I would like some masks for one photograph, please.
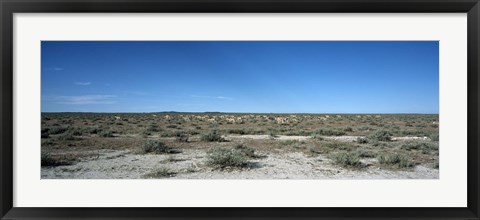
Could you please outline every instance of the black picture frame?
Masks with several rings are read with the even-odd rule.
[[[388,218],[407,219],[479,219],[479,149],[479,101],[480,88],[479,83],[479,21],[480,7],[477,0],[320,0],[128,0],[0,0],[1,14],[1,56],[0,60],[1,72],[0,79],[1,91],[0,138],[1,142],[0,153],[0,219],[168,219],[380,219]],[[158,13],[186,12],[193,13],[215,12],[241,13],[250,12],[277,13],[282,12],[301,13],[305,12],[316,13],[450,13],[460,12],[468,14],[468,157],[468,207],[464,208],[305,208],[128,208],[21,208],[13,207],[13,113],[13,13],[47,13],[125,13],[129,12]]]

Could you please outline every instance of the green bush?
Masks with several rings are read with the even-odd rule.
[[[255,150],[253,148],[246,146],[242,144],[238,144],[234,146],[234,149],[241,152],[242,153],[246,156],[252,158],[256,157],[255,154]]]
[[[82,136],[83,134],[83,130],[79,128],[75,128],[73,130],[72,128],[69,132],[73,135],[76,136]]]
[[[356,140],[356,142],[360,144],[364,144],[369,143],[369,142],[368,138],[364,137],[358,137]]]
[[[141,153],[148,154],[146,153],[163,154],[171,153],[174,151],[164,143],[159,141],[153,140],[147,140],[141,148]]]
[[[180,131],[165,131],[159,134],[161,135],[159,136],[164,137],[177,137],[183,135],[181,134],[185,134],[184,132]]]
[[[52,128],[47,128],[47,130],[48,134],[53,135],[61,134],[66,132],[69,129],[66,127],[50,127]]]
[[[438,151],[438,143],[434,142],[407,142],[401,146],[401,149],[410,151],[411,150],[419,150],[424,154],[428,154],[432,151]]]
[[[379,155],[381,156],[377,157],[378,161],[380,164],[398,168],[406,168],[412,166],[407,156],[398,154],[394,154],[392,155]]]
[[[53,157],[51,154],[47,153],[42,153],[41,156],[41,166],[43,167],[54,166],[71,165],[76,160],[72,158],[63,157],[65,158],[61,159],[57,157]]]
[[[212,142],[222,142],[226,140],[219,134],[215,131],[212,132],[208,133],[201,136],[201,140],[203,141]]]
[[[391,141],[392,137],[392,135],[391,133],[387,131],[381,130],[376,132],[370,136],[370,139],[377,141],[382,141],[386,142]]]
[[[229,134],[234,134],[245,135],[246,133],[247,132],[243,129],[228,129],[227,132]]]
[[[404,150],[409,150],[407,151],[414,150],[419,150],[422,146],[423,143],[411,142],[407,142],[403,144],[402,144],[400,148]]]
[[[188,142],[189,138],[189,135],[185,133],[181,132],[178,132],[175,137],[178,142]]]
[[[429,136],[432,141],[439,141],[439,134],[433,134]]]
[[[51,155],[46,153],[42,153],[41,156],[41,166],[57,166],[62,165],[59,160],[54,159]]]
[[[218,147],[214,147],[207,151],[207,165],[211,166],[215,168],[237,167],[238,168],[242,167],[246,167],[248,164],[248,157],[245,153],[240,150],[237,150],[233,148]]]
[[[338,152],[340,153],[335,153],[330,156],[334,163],[340,165],[344,167],[361,167],[362,165],[359,158],[357,154],[353,153],[343,152]]]

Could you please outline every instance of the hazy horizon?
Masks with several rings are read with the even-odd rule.
[[[88,111],[82,112],[72,112],[74,111],[66,112],[42,112],[40,113],[90,113],[97,114],[95,113],[108,114],[152,114],[157,113],[162,114],[166,114],[170,113],[175,114],[206,114],[210,113],[221,114],[308,114],[317,115],[315,114],[322,115],[439,115],[439,113],[334,113],[330,112],[320,113],[295,112],[223,112],[213,111],[195,112],[173,111],[164,111],[142,112],[86,112]]]
[[[273,114],[439,114],[439,66],[438,41],[124,41],[42,41],[41,106],[42,113],[152,113],[169,112],[202,113],[207,112]]]

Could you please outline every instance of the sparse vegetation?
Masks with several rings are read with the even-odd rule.
[[[295,166],[299,175],[306,173],[313,176],[318,173],[341,172],[333,176],[344,176],[343,169],[351,169],[347,172],[366,172],[371,169],[390,170],[388,175],[395,175],[396,169],[406,169],[414,164],[431,170],[438,169],[439,144],[438,129],[438,115],[336,115],[314,114],[251,114],[229,113],[171,113],[118,113],[114,115],[106,113],[42,113],[41,131],[42,157],[42,170],[48,170],[56,166],[63,166],[59,172],[75,172],[83,162],[94,163],[106,158],[111,161],[124,160],[129,162],[122,167],[114,166],[112,172],[134,166],[143,166],[143,163],[154,163],[148,167],[163,165],[168,169],[182,173],[179,178],[183,178],[191,170],[201,177],[208,169],[204,165],[214,168],[214,172],[226,173],[235,168],[250,168],[231,171],[242,176],[247,172],[261,168],[267,171],[264,175],[291,175],[282,173],[284,168]],[[162,171],[158,173],[146,178],[162,178]],[[74,166],[68,166],[80,161],[79,157],[86,159]],[[256,175],[263,175],[263,170],[257,170]],[[271,165],[280,161],[286,164],[278,165]],[[117,157],[118,152],[126,156]],[[309,173],[305,170],[316,170]]]

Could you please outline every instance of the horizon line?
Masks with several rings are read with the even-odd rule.
[[[334,113],[330,112],[320,113],[295,112],[294,113],[280,112],[232,112],[210,111],[193,112],[183,111],[155,111],[147,112],[149,111],[144,112],[138,111],[140,112],[96,112],[90,111],[80,112],[68,111],[64,111],[54,112],[56,111],[44,112],[43,111],[40,113],[91,113],[114,114],[126,114],[130,113],[139,114],[144,114],[163,113],[161,114],[170,113],[176,113],[203,114],[207,113],[226,114],[321,114],[326,115],[324,114],[339,115],[367,115],[371,114],[384,115],[406,115],[410,114],[419,115],[439,115],[439,113]]]

